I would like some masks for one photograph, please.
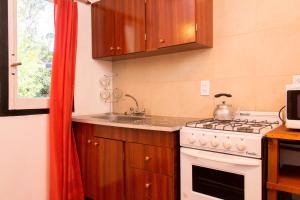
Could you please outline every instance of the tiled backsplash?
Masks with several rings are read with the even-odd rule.
[[[299,0],[273,0],[214,0],[214,48],[198,50],[174,54],[122,61],[113,63],[113,72],[120,74],[114,81],[114,86],[120,88],[126,93],[133,94],[151,115],[159,115],[197,117],[207,117],[211,115],[214,107],[219,101],[214,101],[213,94],[220,92],[232,93],[233,97],[229,102],[241,110],[273,111],[278,111],[284,104],[285,85],[292,82],[292,75],[300,73],[300,14],[299,10],[300,4]],[[200,80],[211,80],[211,95],[207,97],[200,96]],[[124,112],[134,103],[125,98],[120,102],[114,105],[114,112]]]

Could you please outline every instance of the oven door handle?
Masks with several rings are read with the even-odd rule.
[[[198,150],[192,149],[188,149],[182,148],[181,151],[181,153],[191,157],[193,157],[197,159],[202,159],[214,161],[223,163],[239,165],[246,166],[258,166],[261,164],[259,160],[247,158],[247,159],[240,157],[233,157],[233,156],[229,158],[228,157],[226,158],[228,155],[212,153],[215,155],[205,155]]]

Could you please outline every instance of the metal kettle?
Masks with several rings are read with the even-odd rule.
[[[224,102],[223,100],[222,104],[217,105],[215,109],[214,110],[213,116],[215,120],[219,120],[223,121],[232,120],[234,119],[235,113],[233,108],[232,105],[226,104],[225,100]],[[214,97],[217,98],[224,96],[230,98],[233,96],[230,94],[222,93],[214,95],[216,96]]]

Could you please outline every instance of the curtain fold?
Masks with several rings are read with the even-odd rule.
[[[77,43],[77,30],[78,16],[77,3],[75,3],[71,0],[54,0],[55,20],[55,40],[53,60],[50,102],[50,183],[49,200],[80,200],[84,199],[83,189],[81,180],[79,163],[74,136],[72,132],[72,111],[74,91],[75,72]]]

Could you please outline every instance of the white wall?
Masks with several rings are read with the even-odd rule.
[[[47,177],[48,169],[48,115],[33,116],[11,117],[0,118],[0,199],[11,200],[43,200],[47,199],[47,191],[48,181]],[[78,47],[78,53],[76,79],[75,92],[75,102],[76,114],[85,114],[107,112],[109,109],[108,105],[102,103],[99,97],[98,80],[102,77],[104,73],[111,73],[111,62],[92,61],[91,56],[91,41],[90,18],[90,7],[79,3],[79,24]]]
[[[105,112],[109,111],[109,105],[103,102],[100,98],[100,85],[99,80],[104,77],[104,74],[111,74],[112,68],[112,64],[111,62],[95,60],[92,59],[91,32],[91,19],[90,6],[79,4],[79,21],[78,36],[77,65],[76,72],[75,95],[75,115],[88,113],[91,114]]]
[[[41,115],[39,116],[13,117],[0,118],[0,199],[15,200],[41,200],[46,199],[47,189],[47,152],[48,148],[47,131],[48,130],[47,115]]]

